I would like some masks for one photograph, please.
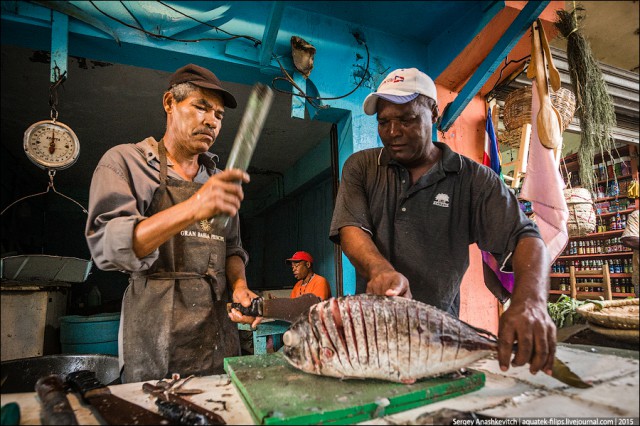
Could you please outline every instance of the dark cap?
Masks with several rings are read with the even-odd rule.
[[[232,94],[222,87],[221,83],[214,73],[209,70],[194,64],[188,64],[176,70],[169,80],[169,88],[175,85],[188,82],[200,87],[215,90],[220,92],[224,99],[224,106],[231,108],[236,108],[237,104],[236,100]]]

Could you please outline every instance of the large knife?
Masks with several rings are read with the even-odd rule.
[[[79,392],[85,402],[96,408],[103,419],[110,425],[166,425],[171,423],[168,420],[158,414],[144,408],[138,405],[113,395],[110,390],[97,379],[94,372],[86,370],[81,370],[69,374],[66,379],[71,388]]]
[[[309,310],[310,307],[321,301],[321,299],[313,294],[305,294],[296,298],[284,298],[266,299],[259,297],[253,299],[250,307],[245,307],[238,303],[227,303],[227,311],[230,312],[232,308],[238,310],[244,315],[255,317],[259,316],[263,317],[283,320],[288,322],[292,322],[300,316]]]
[[[234,168],[246,171],[248,167],[259,137],[272,103],[273,99],[273,91],[267,86],[261,83],[256,83],[251,91],[245,111],[240,123],[225,169],[228,170]],[[215,232],[221,233],[227,226],[229,219],[227,215],[220,214],[213,217],[210,222]]]

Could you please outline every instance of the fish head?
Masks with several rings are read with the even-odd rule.
[[[315,371],[313,359],[309,345],[308,339],[314,338],[313,333],[308,322],[300,321],[293,324],[283,335],[283,353],[288,362],[295,367],[308,372]]]

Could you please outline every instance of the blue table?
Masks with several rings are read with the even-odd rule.
[[[253,338],[254,354],[257,355],[267,353],[267,337],[272,335],[273,341],[273,348],[275,352],[282,347],[282,336],[289,328],[291,324],[289,322],[278,320],[265,320],[257,326],[256,330],[252,330],[250,325],[238,323],[238,330],[252,331]]]

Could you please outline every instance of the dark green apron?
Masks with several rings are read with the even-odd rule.
[[[225,276],[226,248],[225,239],[209,233],[210,227],[208,221],[202,221],[191,225],[160,246],[158,259],[149,270],[132,274],[123,299],[122,317],[124,376],[124,382],[136,382],[170,377],[175,372],[184,377],[191,375],[223,374],[223,358],[240,354],[238,327],[227,316],[226,305],[231,299]],[[148,217],[186,200],[202,186],[198,183],[167,178],[166,149],[162,140],[158,144],[160,163],[160,184],[145,215]]]

